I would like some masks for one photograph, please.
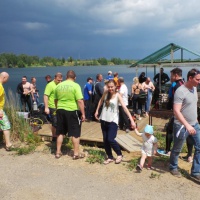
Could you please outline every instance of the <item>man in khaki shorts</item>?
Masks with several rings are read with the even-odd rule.
[[[5,139],[6,144],[5,148],[8,152],[9,151],[13,148],[12,144],[10,140],[10,128],[11,128],[9,120],[6,114],[3,110],[5,102],[5,93],[4,89],[3,84],[7,82],[9,78],[9,74],[6,72],[2,72],[0,75],[0,128],[3,132]]]

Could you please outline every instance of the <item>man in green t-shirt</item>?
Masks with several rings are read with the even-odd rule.
[[[66,80],[61,83],[56,87],[55,92],[55,105],[57,109],[57,125],[56,134],[58,135],[57,142],[57,149],[55,157],[60,158],[62,154],[61,152],[61,148],[63,140],[63,136],[67,134],[68,132],[68,137],[72,137],[72,141],[74,149],[74,154],[73,158],[74,160],[79,158],[82,157],[79,153],[79,147],[81,131],[81,122],[85,120],[85,116],[84,105],[83,97],[80,85],[76,83],[75,84],[76,75],[74,71],[70,70],[68,70]]]
[[[45,113],[50,116],[50,121],[51,119],[52,126],[51,131],[52,129],[52,134],[53,138],[52,141],[56,141],[57,138],[56,133],[57,120],[56,115],[56,109],[54,101],[54,93],[57,86],[62,80],[62,74],[58,72],[59,73],[56,73],[54,80],[48,83],[46,86],[44,93],[44,99]]]

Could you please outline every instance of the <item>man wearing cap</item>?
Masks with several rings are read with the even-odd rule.
[[[91,113],[92,97],[92,87],[93,79],[90,77],[88,77],[87,80],[87,82],[84,87],[84,98],[85,108],[86,120],[84,121],[89,122],[90,122],[91,118]]]
[[[113,80],[114,76],[113,78],[112,71],[108,71],[108,77],[107,75],[106,80]]]

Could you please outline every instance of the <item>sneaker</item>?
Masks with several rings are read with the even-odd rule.
[[[191,179],[192,179],[200,183],[200,175],[190,175]]]
[[[142,170],[142,168],[139,164],[136,166],[136,170],[139,172],[143,171]]]
[[[129,133],[130,130],[128,129],[126,129],[126,133]]]
[[[174,176],[180,178],[182,177],[181,173],[176,169],[172,169],[174,170],[170,170],[170,173]]]
[[[147,170],[151,170],[152,168],[152,166],[148,165],[147,168]]]

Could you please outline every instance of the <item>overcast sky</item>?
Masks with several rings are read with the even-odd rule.
[[[170,43],[174,43],[187,48],[195,52],[200,53],[200,13],[198,10],[200,6],[200,1],[196,0],[0,0],[0,53],[4,52],[9,53],[35,55],[42,57],[46,56],[50,56],[58,58],[71,56],[76,59],[87,59],[104,57],[108,59],[115,57],[119,57],[123,59],[141,59]]]

